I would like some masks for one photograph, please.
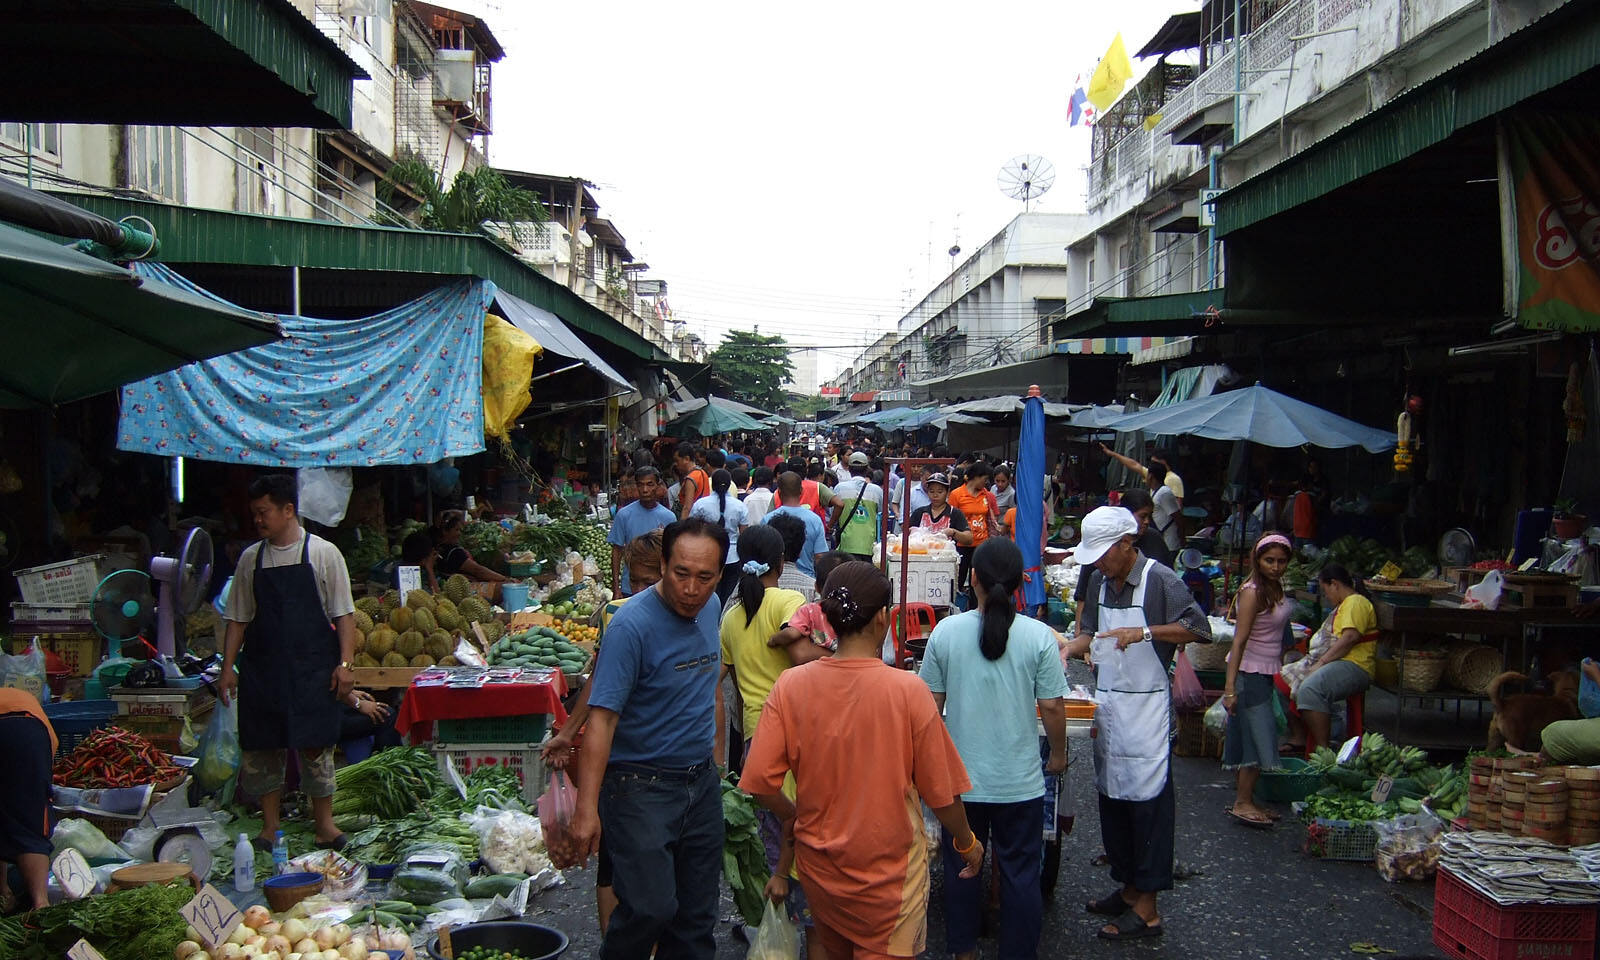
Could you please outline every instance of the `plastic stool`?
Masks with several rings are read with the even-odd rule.
[[[1343,736],[1344,740],[1361,735],[1364,731],[1364,692],[1349,697],[1345,702],[1345,718]],[[1305,750],[1305,756],[1308,760],[1318,744],[1313,744],[1308,735]]]
[[[925,603],[909,603],[891,606],[891,628],[897,664],[904,667],[908,661],[914,660],[916,654],[910,649],[912,641],[925,640],[930,635],[937,619],[932,606]],[[911,629],[906,629],[907,623]]]

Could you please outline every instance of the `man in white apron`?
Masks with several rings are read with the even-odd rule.
[[[1122,887],[1086,907],[1091,912],[1116,918],[1098,933],[1103,939],[1118,940],[1162,935],[1163,928],[1156,906],[1156,893],[1172,887],[1175,809],[1169,766],[1172,713],[1168,669],[1178,647],[1192,641],[1211,642],[1209,623],[1186,586],[1172,570],[1142,555],[1135,547],[1140,525],[1128,509],[1107,506],[1095,509],[1082,522],[1082,538],[1074,554],[1092,583],[1079,613],[1077,636],[1064,647],[1064,656],[1082,656],[1096,667],[1097,729],[1094,754],[1102,838],[1113,877]]]

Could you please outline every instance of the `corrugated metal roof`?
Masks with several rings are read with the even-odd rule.
[[[1460,130],[1600,66],[1600,4],[1571,0],[1560,8],[1439,75],[1397,96],[1388,104],[1355,121],[1298,154],[1222,193],[1215,203],[1218,236],[1224,236],[1323,195],[1440,142]]]
[[[1175,326],[1191,330],[1197,319],[1222,308],[1225,294],[1224,287],[1207,290],[1139,297],[1095,297],[1087,307],[1055,323],[1054,338],[1061,340],[1119,329],[1126,329],[1126,325],[1160,325],[1162,333]]]
[[[62,193],[63,198],[115,220],[133,214],[150,220],[162,242],[162,262],[282,266],[379,271],[449,276],[476,276],[489,280],[513,294],[555,314],[571,327],[611,342],[644,359],[669,359],[650,343],[568,289],[538,273],[487,238],[476,234],[452,234],[235,213],[116,198]]]

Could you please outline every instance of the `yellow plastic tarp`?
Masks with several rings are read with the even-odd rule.
[[[485,435],[507,441],[517,418],[531,403],[530,385],[535,362],[543,352],[542,346],[531,336],[503,318],[491,313],[485,316],[483,346],[483,399]]]

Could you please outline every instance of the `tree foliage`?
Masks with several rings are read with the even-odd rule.
[[[427,229],[460,233],[481,232],[484,222],[547,222],[551,215],[536,193],[513,185],[497,171],[487,166],[459,172],[446,190],[432,166],[414,155],[396,162],[380,185],[380,199],[391,206],[407,193],[423,198],[416,215],[417,224]]]
[[[783,406],[788,395],[781,385],[792,376],[788,345],[782,337],[777,335],[767,336],[755,331],[730,331],[710,355],[711,375],[714,388],[720,394],[771,411]]]

